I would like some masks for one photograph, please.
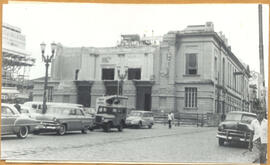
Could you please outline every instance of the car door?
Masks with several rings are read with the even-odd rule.
[[[76,109],[74,108],[70,109],[68,108],[69,113],[68,115],[68,119],[67,117],[66,121],[68,125],[68,129],[71,130],[77,130],[78,128],[78,124],[77,122],[78,118],[77,120]]]
[[[91,120],[91,115],[87,114],[86,115],[82,109],[77,109],[78,113],[78,117],[80,118],[81,124],[81,129],[83,129],[85,127],[90,127],[92,120],[91,122],[92,118]]]
[[[7,106],[1,106],[2,111],[1,116],[2,114],[1,119],[1,126],[2,126],[1,130],[2,134],[9,134],[13,133],[14,125],[15,122],[17,117],[18,117],[12,110],[12,109]]]
[[[76,113],[76,118],[75,125],[77,130],[79,130],[83,129],[84,123],[86,122],[86,118],[84,114],[81,110],[82,109],[75,109]]]

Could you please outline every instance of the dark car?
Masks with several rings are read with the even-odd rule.
[[[220,146],[224,145],[225,142],[240,142],[248,144],[249,142],[252,131],[250,124],[251,124],[252,120],[256,119],[256,114],[252,113],[245,112],[239,111],[235,111],[227,114],[225,120],[219,124],[218,131],[216,137],[218,138],[218,142]]]
[[[42,124],[42,125],[37,128],[34,132],[34,134],[38,134],[42,132],[57,132],[58,135],[63,135],[68,131],[82,131],[82,133],[86,133],[89,128],[93,126],[93,122],[94,118],[90,115],[85,114],[82,108],[75,106],[68,106],[64,104],[62,106],[60,105],[49,106],[45,114],[42,114],[36,117],[37,120],[41,120]]]
[[[34,128],[40,123],[36,120],[34,120],[25,115],[19,113],[15,107],[13,105],[9,104],[2,103],[1,106],[1,135],[5,135],[14,134],[18,137],[23,139],[27,137],[30,132],[34,131]]]
[[[107,132],[112,128],[118,128],[118,131],[122,131],[123,127],[124,127],[127,114],[127,108],[123,106],[99,106],[97,113],[95,117],[95,128],[101,128],[106,132]]]

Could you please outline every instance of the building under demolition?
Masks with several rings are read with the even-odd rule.
[[[25,36],[21,33],[21,29],[7,24],[3,23],[2,28],[2,95],[1,97],[3,102],[12,102],[15,98],[28,99],[30,94],[28,89],[33,87],[29,79],[30,68],[34,65],[35,59],[30,56],[30,53],[25,50],[26,41],[25,40]]]

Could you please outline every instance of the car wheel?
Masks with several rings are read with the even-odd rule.
[[[138,125],[138,128],[142,128],[142,122],[140,121]]]
[[[33,132],[34,135],[39,135],[40,133],[40,131],[36,130],[34,131]]]
[[[17,137],[23,139],[27,137],[29,132],[29,130],[27,126],[23,126],[19,128],[19,132],[17,133]]]
[[[111,127],[111,123],[109,123],[111,122],[107,123],[103,126],[103,130],[106,132],[108,132],[109,131]]]
[[[123,129],[123,125],[124,126],[123,122],[120,122],[120,125],[118,126],[118,130],[120,133]]]
[[[64,135],[66,132],[66,125],[62,124],[60,127],[60,128],[57,132],[58,135]]]
[[[151,129],[152,128],[152,124],[148,125],[148,128]]]
[[[86,127],[81,130],[83,134],[87,134],[87,132],[88,128]]]
[[[218,142],[220,146],[223,146],[225,141],[224,139],[220,138],[219,138]]]

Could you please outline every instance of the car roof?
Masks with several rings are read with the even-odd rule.
[[[139,110],[133,110],[129,112],[134,112],[147,113],[153,113],[151,111]]]
[[[16,110],[17,112],[17,108],[14,107],[14,104],[5,103],[1,103],[1,107],[4,106],[11,108],[12,110]]]
[[[241,114],[252,115],[256,116],[256,114],[254,113],[242,111],[232,111],[228,113],[230,113],[230,114],[234,113],[235,114]]]
[[[108,106],[102,105],[98,107],[112,108],[128,108],[126,106],[116,105],[112,106]]]
[[[82,107],[79,107],[75,105],[70,105],[64,104],[60,105],[62,104],[53,104],[48,107],[49,108],[53,107],[66,108],[75,108],[82,109]]]
[[[59,105],[57,104],[61,105],[65,105],[63,104],[67,105],[71,105],[79,107],[83,107],[83,105],[81,104],[69,103],[55,102],[46,102],[46,104],[51,105]],[[31,102],[26,102],[23,104],[43,104],[43,102],[35,101]]]
[[[14,104],[5,103],[1,103],[1,106],[9,106],[14,107]]]
[[[103,96],[98,98],[102,98],[107,99],[116,98],[123,99],[127,99],[129,98],[125,96],[115,95],[110,95],[108,96]]]

